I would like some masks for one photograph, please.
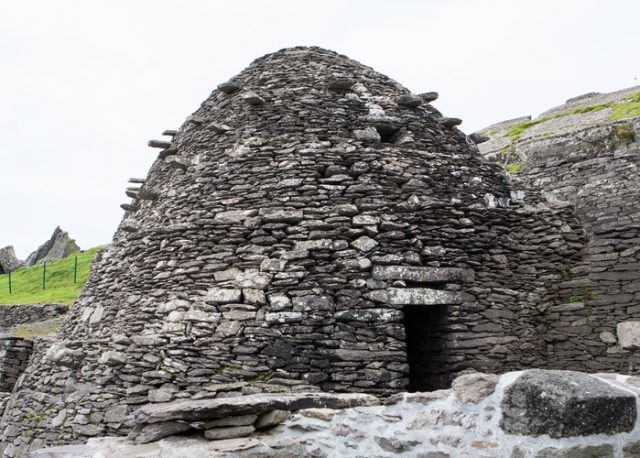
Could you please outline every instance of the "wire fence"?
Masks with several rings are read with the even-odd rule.
[[[37,281],[41,282],[41,288],[43,291],[46,290],[47,284],[47,261],[44,261],[42,265],[41,273],[41,279]],[[8,293],[11,294],[15,293],[15,286],[11,271],[6,273],[7,279]],[[75,255],[73,265],[73,285],[77,284],[78,274],[78,257]]]

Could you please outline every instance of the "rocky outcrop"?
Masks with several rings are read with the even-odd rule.
[[[479,373],[462,376],[453,389],[426,393],[399,393],[379,404],[371,396],[300,393],[293,395],[258,395],[246,397],[248,404],[242,404],[241,398],[157,404],[140,409],[128,419],[142,426],[129,438],[109,438],[91,439],[88,444],[44,449],[32,452],[33,458],[146,456],[231,457],[242,458],[329,457],[510,458],[611,458],[616,457],[635,458],[640,448],[640,425],[635,407],[640,391],[637,378],[611,374],[593,376],[569,372],[535,370],[498,376]],[[544,436],[538,431],[525,430],[511,431],[512,420],[521,425],[554,424],[546,431],[563,433]],[[611,407],[604,406],[603,398],[625,399],[620,418],[610,414]],[[514,401],[524,389],[530,402],[525,410],[513,411]],[[542,407],[550,407],[549,416],[543,417]],[[582,419],[578,413],[582,407],[586,413]],[[479,382],[473,394],[473,381]],[[605,421],[590,422],[598,417]]]
[[[581,373],[566,371],[554,371],[532,370],[519,377],[517,381],[508,388],[501,405],[503,414],[500,426],[506,433],[534,436],[547,434],[551,437],[556,438],[602,434],[612,434],[633,431],[637,418],[636,397],[630,392],[616,388],[605,382]]]
[[[0,274],[3,274],[11,272],[23,266],[24,264],[23,262],[18,260],[16,256],[15,251],[13,246],[6,246],[0,250]]]
[[[35,251],[29,255],[26,261],[25,261],[27,265],[33,265],[41,263],[45,261],[60,259],[66,257],[75,252],[81,251],[79,247],[74,240],[70,238],[68,233],[64,231],[58,226],[55,229],[50,239],[42,245]]]

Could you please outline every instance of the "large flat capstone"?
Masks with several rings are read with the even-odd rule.
[[[366,294],[367,298],[373,301],[396,305],[434,305],[457,304],[461,302],[460,295],[456,292],[426,288],[386,288],[388,289],[374,290]]]
[[[401,265],[375,265],[372,270],[372,275],[374,279],[381,280],[405,280],[409,281],[431,283],[454,282],[469,282],[474,280],[474,271],[470,269],[447,267],[399,266]]]
[[[379,401],[375,396],[357,393],[345,393],[339,394],[316,392],[302,392],[300,393],[291,393],[275,394],[271,393],[223,398],[196,400],[184,400],[146,405],[135,411],[127,418],[127,424],[132,426],[171,421],[182,421],[189,422],[206,421],[229,416],[248,415],[258,415],[277,410],[284,410],[288,411],[312,408],[330,408],[337,409],[371,405],[378,405]]]
[[[501,405],[503,414],[500,426],[508,434],[536,436],[547,434],[553,438],[559,438],[600,434],[614,434],[622,432],[630,432],[634,427],[637,413],[635,396],[589,375],[571,371],[539,370],[529,370],[519,377],[506,391]]]

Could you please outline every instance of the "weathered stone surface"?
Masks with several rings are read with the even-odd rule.
[[[62,341],[54,344],[46,351],[46,357],[55,364],[59,366],[74,368],[78,366],[86,355],[81,351],[67,348]]]
[[[297,410],[315,407],[340,408],[362,405],[374,405],[379,402],[374,396],[362,394],[301,393],[282,394],[257,394],[253,395],[192,401],[188,400],[176,401],[171,403],[146,405],[129,415],[128,424],[132,425],[180,420],[190,422],[216,419],[231,415],[263,414],[275,410]]]
[[[560,449],[551,447],[543,449],[535,455],[535,458],[614,458],[614,451],[613,446],[609,444],[604,445],[592,446],[578,446]]]
[[[373,301],[386,303],[396,305],[427,305],[450,304],[460,303],[461,300],[458,294],[454,292],[438,290],[426,288],[389,288],[382,290],[377,290],[367,293],[367,297]]]
[[[353,132],[355,139],[360,141],[367,142],[377,142],[381,141],[381,136],[375,128],[371,127],[365,127],[367,128],[356,130]]]
[[[192,427],[187,423],[182,422],[168,421],[169,422],[155,423],[146,425],[142,429],[133,439],[136,444],[144,444],[155,441],[165,437],[186,431]]]
[[[507,433],[537,436],[545,433],[554,438],[580,436],[595,434],[612,434],[631,431],[636,423],[636,397],[589,375],[568,371],[529,370],[518,378],[506,391],[502,403],[503,417],[499,426]]]
[[[407,280],[415,282],[435,283],[450,282],[470,282],[474,280],[474,271],[469,269],[451,268],[412,266],[396,266],[390,265],[384,266],[378,265],[374,265],[372,271],[372,275],[374,279],[383,280]]]
[[[254,425],[256,429],[264,429],[273,427],[287,420],[291,417],[291,412],[286,410],[275,410],[270,412],[263,414],[258,418]]]
[[[619,342],[621,347],[625,349],[636,349],[640,348],[640,321],[628,321],[626,322],[618,323],[617,328],[617,333]]]
[[[23,265],[23,263],[17,259],[14,248],[13,246],[6,246],[0,250],[0,274],[3,274],[11,272],[17,269]]]
[[[127,360],[127,356],[125,353],[116,351],[107,351],[102,354],[98,360],[98,363],[106,365],[115,366],[126,364]]]
[[[211,429],[204,431],[205,438],[212,440],[222,440],[238,438],[247,436],[254,432],[255,428],[252,426],[235,426],[231,427],[223,427]]]
[[[207,293],[207,301],[223,304],[228,303],[240,302],[242,292],[240,289],[222,288],[211,288]]]
[[[496,374],[473,373],[460,376],[453,381],[452,388],[455,398],[462,403],[478,403],[494,392],[497,383],[499,378]]]

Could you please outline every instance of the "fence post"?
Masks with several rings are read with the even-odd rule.
[[[8,278],[9,294],[12,294],[12,290],[11,275],[11,271],[9,271],[8,274]]]
[[[78,259],[77,261],[77,256],[75,256],[74,263],[74,278],[73,283],[76,284],[77,282],[77,265]]]
[[[46,261],[44,261],[43,268],[42,286],[42,289],[45,290],[46,286]]]

